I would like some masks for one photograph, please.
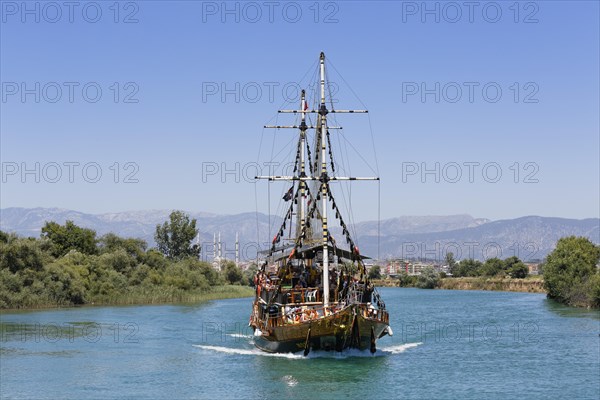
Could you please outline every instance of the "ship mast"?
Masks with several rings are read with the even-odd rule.
[[[320,80],[321,98],[319,111],[320,119],[320,129],[321,159],[321,174],[320,178],[321,184],[321,195],[322,207],[321,212],[323,252],[323,259],[322,263],[323,305],[326,307],[329,303],[329,268],[328,245],[327,210],[327,198],[328,194],[327,185],[328,174],[327,173],[326,150],[327,115],[328,111],[325,102],[325,55],[321,51],[320,58]]]
[[[307,181],[319,182],[320,198],[321,202],[320,216],[322,231],[322,262],[323,306],[329,306],[329,251],[328,247],[329,237],[327,214],[329,195],[329,181],[379,180],[379,177],[351,177],[329,176],[327,169],[327,159],[328,129],[342,129],[337,126],[328,127],[327,122],[327,114],[332,113],[367,113],[367,110],[340,110],[334,109],[328,110],[326,106],[325,87],[325,55],[321,51],[320,58],[320,104],[318,110],[308,110],[304,90],[301,93],[301,110],[279,110],[279,113],[292,113],[301,115],[301,125],[267,125],[263,127],[279,129],[285,128],[300,129],[300,149],[299,154],[300,170],[298,175],[286,176],[256,176],[255,179],[267,179],[271,181],[300,181],[299,189],[300,199],[299,228],[296,239],[296,246],[298,246],[302,235],[306,236],[308,226],[306,217],[312,218],[314,214],[314,206],[307,214],[304,196],[307,192]],[[306,129],[316,129],[316,136],[318,148],[316,150],[316,161],[321,163],[321,170],[320,175],[314,167],[311,176],[306,176],[305,163]],[[316,126],[307,126],[305,121],[307,113],[319,114]],[[346,232],[350,246],[351,256],[360,259],[358,251]],[[273,240],[273,251],[282,231]],[[318,238],[315,239],[318,244]]]
[[[306,131],[308,128],[305,121],[306,115],[305,111],[307,108],[305,94],[305,90],[301,90],[301,110],[303,111],[301,115],[300,134],[300,177],[306,177],[305,168],[305,151]],[[300,204],[299,225],[298,223],[299,229],[297,232],[296,238],[302,233],[305,228],[306,216],[306,206],[305,202],[306,182],[302,180],[299,182],[300,186]]]

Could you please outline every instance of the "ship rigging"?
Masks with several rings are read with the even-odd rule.
[[[255,276],[256,295],[249,323],[254,331],[254,342],[257,347],[268,352],[291,352],[304,351],[305,356],[313,349],[342,351],[349,348],[376,351],[376,341],[383,336],[393,334],[389,325],[389,315],[384,302],[368,277],[364,261],[367,257],[361,254],[332,192],[331,182],[342,181],[380,180],[378,176],[366,177],[336,176],[329,131],[342,128],[328,125],[328,114],[344,114],[367,113],[367,110],[344,110],[326,106],[326,92],[325,54],[321,52],[319,60],[319,92],[317,108],[310,110],[304,89],[301,93],[299,109],[279,110],[281,114],[295,114],[301,116],[299,125],[268,125],[264,128],[293,129],[298,131],[297,151],[292,175],[256,176],[261,180],[290,182],[291,186],[285,193],[283,200],[290,203],[284,215],[282,224],[274,236],[264,261]],[[346,245],[339,244],[331,233],[328,221],[330,211],[340,225]],[[287,223],[291,228],[296,215],[295,231],[290,244],[283,241]],[[310,152],[307,131],[314,129],[314,155]],[[316,125],[306,121],[310,115],[316,115]]]

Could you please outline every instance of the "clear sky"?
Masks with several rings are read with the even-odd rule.
[[[255,210],[255,187],[260,211],[266,212],[267,183],[250,183],[257,162],[285,159],[294,131],[262,131],[265,122],[291,123],[294,119],[276,115],[276,110],[291,97],[307,72],[310,78],[321,50],[339,73],[328,66],[332,82],[339,83],[339,108],[369,108],[370,114],[337,117],[345,136],[332,138],[335,146],[354,145],[366,162],[350,149],[346,154],[356,175],[372,175],[368,164],[381,174],[381,216],[466,214],[493,219],[535,215],[577,218],[599,217],[599,46],[599,5],[598,1],[481,2],[391,2],[378,1],[302,2],[212,2],[190,1],[84,2],[2,2],[0,66],[2,89],[0,128],[2,172],[1,207],[60,207],[95,213],[142,209],[181,209],[231,214]],[[354,220],[376,219],[377,183],[355,185]],[[272,185],[271,195],[274,200],[287,188]]]

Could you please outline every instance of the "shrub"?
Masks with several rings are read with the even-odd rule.
[[[544,264],[544,284],[549,297],[571,305],[600,306],[599,296],[600,284],[599,272],[597,265],[600,260],[600,246],[596,245],[586,238],[571,236],[562,238],[558,241],[555,250],[548,255]]]
[[[417,282],[417,287],[425,289],[432,289],[438,286],[440,278],[438,273],[432,266],[428,266],[423,269],[418,277]]]

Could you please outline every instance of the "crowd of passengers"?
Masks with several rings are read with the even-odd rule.
[[[254,278],[254,282],[257,297],[260,297],[263,290],[270,290],[277,285],[282,284],[288,284],[294,289],[300,290],[308,288],[317,288],[321,294],[323,287],[321,274],[314,268],[307,268],[303,271],[299,271],[289,264],[287,268],[281,268],[279,274],[268,275],[264,269],[258,271]],[[331,270],[329,276],[329,281],[330,295],[334,298],[344,298],[348,288],[352,282],[358,282],[359,280],[350,274],[342,272],[339,275],[336,270]]]
[[[291,307],[286,305],[283,309],[283,318],[285,323],[294,324],[318,319],[326,317],[335,313],[339,308],[335,306],[325,307],[321,309],[310,308],[305,306],[297,307]],[[379,310],[374,307],[370,302],[362,309],[362,313],[365,318],[378,318]]]
[[[284,322],[291,324],[299,323],[317,319],[322,318],[328,316],[332,314],[336,311],[336,307],[325,307],[319,310],[313,308],[309,308],[305,306],[299,307],[293,307],[285,306],[283,312]]]

